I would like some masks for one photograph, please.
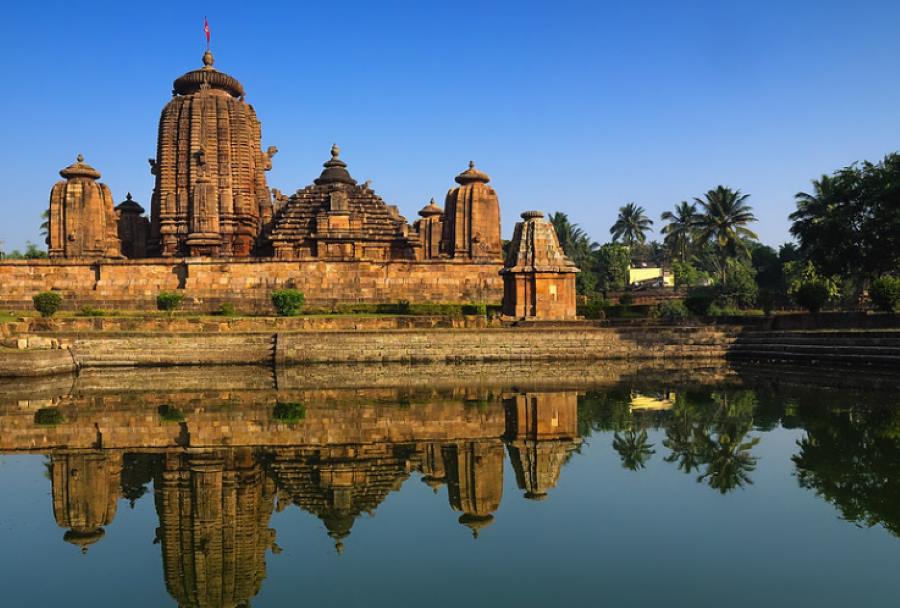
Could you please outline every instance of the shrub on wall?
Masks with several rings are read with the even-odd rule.
[[[689,316],[689,312],[682,300],[671,300],[661,303],[656,307],[655,314],[657,317],[670,322],[681,320]]]
[[[82,307],[79,313],[79,316],[92,317],[99,317],[104,316],[105,312],[101,309],[87,305]]]
[[[168,404],[158,406],[158,412],[160,419],[164,422],[184,422],[185,417],[182,411]]]
[[[283,289],[273,291],[271,295],[271,301],[279,316],[296,316],[300,311],[305,301],[304,294],[294,289]]]
[[[36,311],[40,313],[42,317],[52,317],[54,313],[58,311],[61,305],[62,297],[58,292],[46,291],[36,294],[33,298],[33,305]]]
[[[306,417],[306,408],[304,404],[296,402],[276,402],[273,412],[273,418],[280,422],[284,422],[289,424],[298,422]]]
[[[168,312],[172,312],[179,307],[184,297],[183,294],[172,292],[164,292],[157,294],[156,302],[158,310]]]
[[[696,287],[690,289],[684,299],[684,305],[691,314],[699,316],[704,316],[708,314],[716,298],[716,293],[714,289],[710,287]]]
[[[886,275],[874,280],[869,290],[869,296],[873,304],[880,310],[887,312],[895,312],[900,310],[900,277],[894,277]]]
[[[226,316],[228,317],[236,315],[236,310],[234,304],[227,302],[221,304],[217,310],[217,314],[221,316]]]
[[[800,306],[812,313],[818,313],[824,305],[828,303],[831,298],[831,291],[825,279],[818,278],[805,279],[797,285],[793,293],[794,300]]]
[[[56,407],[39,408],[34,415],[34,421],[36,425],[48,426],[60,424],[65,421],[61,411]]]
[[[606,318],[606,311],[609,307],[609,303],[605,298],[595,295],[587,298],[586,302],[577,305],[577,314],[591,320],[600,320]]]

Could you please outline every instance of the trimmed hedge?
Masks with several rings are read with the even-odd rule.
[[[283,289],[273,291],[271,295],[271,301],[279,316],[296,316],[302,308],[305,302],[305,298],[303,293],[295,289]]]
[[[158,294],[156,300],[157,309],[161,311],[172,312],[178,308],[184,299],[184,295],[179,293],[163,291]]]
[[[40,313],[42,317],[52,317],[60,308],[62,301],[62,297],[59,293],[51,291],[47,291],[36,294],[33,298],[33,307]]]
[[[306,415],[306,406],[298,402],[277,402],[274,407],[273,414],[273,418],[278,421],[290,424],[298,422],[304,419]]]

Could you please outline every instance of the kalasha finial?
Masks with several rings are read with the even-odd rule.
[[[208,48],[204,53],[202,59],[205,68],[212,68],[214,63],[214,59],[213,55]]]
[[[475,164],[473,160],[470,160],[468,165],[469,169],[473,169],[475,168]]]
[[[131,200],[132,202],[132,195],[129,191],[126,195],[126,201],[130,202]]]
[[[80,152],[76,157],[76,161],[79,163],[83,163],[84,159],[83,155]]]
[[[336,143],[332,145],[331,150],[331,154],[333,159],[334,159],[338,158],[340,153],[340,149],[338,145]]]

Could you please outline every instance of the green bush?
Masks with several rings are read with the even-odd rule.
[[[185,417],[182,411],[168,404],[158,406],[158,412],[160,419],[164,422],[184,422]]]
[[[56,425],[65,421],[61,411],[56,407],[48,407],[46,408],[42,408],[37,410],[34,415],[34,420],[35,424],[48,426],[51,425]]]
[[[101,317],[105,315],[105,311],[101,309],[97,308],[87,305],[86,305],[81,308],[79,312],[79,316],[92,317]]]
[[[157,309],[161,311],[172,312],[178,308],[183,300],[184,295],[179,293],[162,291],[158,294],[156,300]]]
[[[304,404],[296,402],[276,402],[273,412],[273,418],[278,421],[288,423],[296,423],[305,418],[306,414],[306,408]]]
[[[216,314],[220,316],[225,316],[230,317],[236,315],[236,310],[234,304],[229,302],[221,304],[218,309]]]
[[[660,318],[667,321],[676,321],[684,319],[689,316],[689,312],[682,300],[670,300],[659,304],[656,308],[655,314]]]
[[[40,313],[42,317],[52,317],[54,313],[58,311],[62,302],[62,297],[59,293],[51,291],[47,291],[36,294],[33,298],[33,307]]]
[[[716,298],[716,293],[714,289],[710,287],[695,287],[688,290],[687,294],[683,302],[687,310],[693,315],[702,316],[709,314],[710,309]]]
[[[461,311],[463,315],[468,315],[487,316],[488,312],[488,308],[486,303],[476,303],[472,304],[466,304],[462,305]]]
[[[794,291],[793,296],[796,303],[803,308],[807,309],[811,313],[818,313],[824,305],[828,303],[831,298],[831,292],[825,279],[817,278],[811,278],[803,281],[798,285]]]
[[[288,289],[274,290],[271,295],[271,301],[279,316],[294,316],[298,314],[306,301],[303,293],[295,289]]]
[[[900,310],[900,277],[895,277],[886,275],[874,280],[869,290],[869,296],[873,304],[880,310],[887,312],[895,312]]]
[[[588,297],[585,303],[577,305],[577,314],[587,319],[594,320],[601,320],[606,318],[606,312],[609,306],[609,302],[601,296],[594,295]]]
[[[727,304],[720,304],[715,302],[709,307],[707,315],[717,317],[734,316],[743,316],[745,312],[741,309]]]
[[[757,301],[765,316],[771,315],[775,302],[775,293],[772,291],[767,289],[763,289],[758,292]]]

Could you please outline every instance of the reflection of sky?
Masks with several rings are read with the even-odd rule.
[[[803,431],[779,429],[751,434],[763,437],[752,453],[759,458],[750,486],[722,495],[664,461],[663,431],[649,431],[656,452],[643,471],[623,470],[609,433],[594,433],[564,467],[557,486],[542,503],[525,500],[507,461],[503,497],[495,522],[474,541],[448,506],[445,485],[436,494],[415,475],[381,504],[373,517],[361,516],[339,557],[318,518],[295,507],[273,513],[269,525],[276,529],[281,555],[267,554],[267,577],[252,605],[378,606],[419,604],[433,606],[494,605],[643,605],[815,606],[888,605],[900,587],[894,572],[900,556],[900,542],[879,528],[861,529],[840,520],[834,507],[798,486],[790,458]],[[62,541],[63,530],[53,521],[49,482],[44,476],[43,456],[5,456],[0,459],[0,566],[5,606],[44,605],[70,600],[72,606],[156,606],[172,604],[164,586],[159,546],[151,544],[158,521],[151,492],[139,500],[132,511],[124,500],[104,539],[91,547],[87,556]]]

